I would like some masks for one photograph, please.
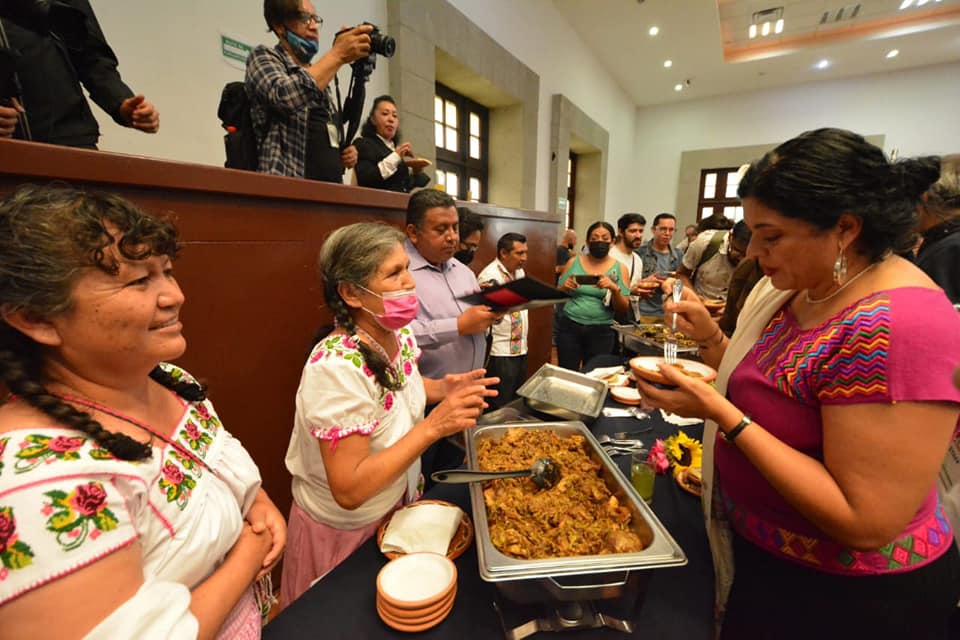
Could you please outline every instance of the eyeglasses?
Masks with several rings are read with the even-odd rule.
[[[318,27],[322,27],[323,23],[322,17],[317,14],[312,14],[304,12],[297,13],[295,20],[304,25],[309,25],[311,21],[315,22]]]
[[[656,226],[658,227],[654,227],[654,230],[660,233],[671,233],[671,234],[675,232],[675,228],[673,227],[668,227]]]

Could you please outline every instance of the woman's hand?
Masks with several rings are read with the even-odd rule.
[[[637,379],[637,386],[645,403],[681,416],[715,420],[726,404],[731,404],[713,386],[699,379],[685,375],[671,365],[661,364],[658,369],[670,385],[675,385],[677,389],[661,389],[641,379]]]
[[[596,285],[598,288],[608,290],[614,292],[614,293],[619,292],[619,285],[606,275],[599,275],[599,279]]]
[[[451,393],[439,404],[434,408],[424,421],[430,428],[431,437],[435,440],[458,433],[475,425],[482,411],[487,405],[483,398],[496,396],[498,392],[494,389],[488,389],[480,382],[489,381],[491,385],[499,382],[499,378],[488,378],[479,380],[474,383],[461,386]]]
[[[442,380],[445,395],[448,395],[462,388],[473,385],[492,386],[500,382],[498,377],[485,378],[486,370],[481,368],[469,372],[457,374],[447,374]]]
[[[572,290],[576,289],[579,286],[575,279],[575,277],[571,275],[563,282],[562,287],[563,289]]]
[[[395,151],[401,159],[405,157],[412,157],[413,155],[410,142],[405,142],[396,147]]]
[[[269,531],[263,531],[259,533],[254,532],[251,524],[245,521],[239,537],[227,554],[226,560],[238,559],[244,564],[248,566],[255,563],[261,565],[270,552],[273,543]]]
[[[668,278],[661,285],[664,295],[663,299],[664,317],[668,318],[673,313],[677,313],[677,330],[699,343],[704,343],[716,335],[718,326],[713,318],[696,293],[688,287],[684,287],[680,303],[674,303],[671,295],[674,278]]]
[[[287,529],[284,517],[263,489],[260,489],[246,517],[246,521],[250,524],[253,532],[259,534],[269,532],[272,544],[269,551],[263,561],[262,568],[257,576],[258,579],[272,570],[280,559],[284,550],[287,538]]]

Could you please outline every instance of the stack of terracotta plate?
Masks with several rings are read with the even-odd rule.
[[[410,632],[420,632],[438,625],[451,611],[457,591],[457,571],[454,563],[445,556],[434,553],[420,552],[401,556],[389,562],[382,568],[377,577],[377,596],[376,603],[378,614],[387,625],[399,631]]]

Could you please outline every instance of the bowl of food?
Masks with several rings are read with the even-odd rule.
[[[705,308],[710,312],[714,314],[722,310],[725,306],[725,301],[720,299],[703,299],[702,302]]]
[[[629,361],[631,371],[636,378],[662,385],[668,385],[671,383],[659,372],[659,366],[667,363],[661,356],[636,356]],[[717,372],[711,367],[701,362],[688,359],[678,359],[673,365],[679,372],[692,378],[700,379],[706,382],[712,382],[717,376]]]

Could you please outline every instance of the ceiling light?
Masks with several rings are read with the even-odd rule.
[[[752,14],[751,23],[748,28],[748,35],[751,39],[756,38],[758,34],[765,37],[772,33],[779,34],[784,30],[783,7],[776,7],[756,12]]]
[[[678,92],[683,90],[683,83],[679,83],[675,85],[674,90]]]
[[[830,61],[826,59],[822,59],[815,65],[819,69],[824,69],[830,66]]]
[[[913,4],[913,0],[903,0],[899,6],[899,10],[904,10],[908,8]]]
[[[659,32],[659,28],[656,26],[651,26],[648,32],[650,36],[656,36]]]
[[[899,50],[895,49],[892,49],[894,50],[890,50],[886,55],[886,58],[889,59],[896,57],[899,53]]]
[[[672,67],[672,60],[668,60],[670,59],[664,61],[663,65],[665,68],[669,68]]]
[[[922,6],[926,4],[928,0],[917,0],[917,5],[918,7]]]

